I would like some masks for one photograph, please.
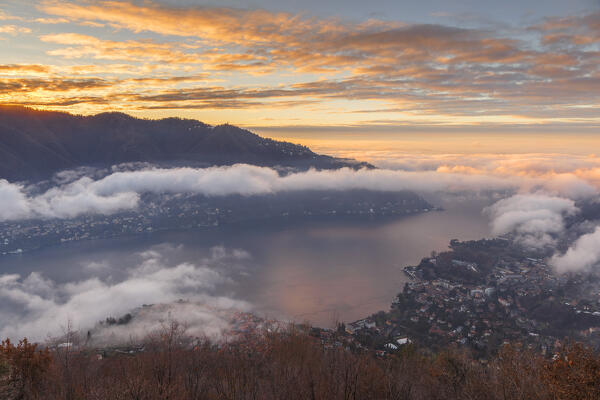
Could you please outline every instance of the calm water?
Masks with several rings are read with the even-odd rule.
[[[389,307],[390,302],[406,281],[401,269],[407,265],[414,264],[434,250],[446,249],[450,238],[475,239],[489,235],[488,220],[480,213],[486,201],[470,201],[444,205],[447,210],[392,220],[366,221],[333,221],[271,222],[250,226],[232,226],[193,232],[168,232],[117,240],[102,240],[74,243],[17,256],[0,258],[0,273],[18,273],[22,275],[37,271],[58,282],[78,281],[100,272],[84,267],[92,263],[110,263],[110,279],[118,280],[123,271],[139,262],[139,252],[153,249],[164,250],[166,262],[173,264],[185,261],[196,262],[207,257],[214,246],[248,251],[252,258],[243,261],[243,269],[228,273],[232,278],[232,283],[222,288],[223,294],[251,302],[259,313],[269,316],[306,320],[328,327],[335,318],[345,321],[351,321]]]

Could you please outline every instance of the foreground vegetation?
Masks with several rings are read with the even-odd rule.
[[[0,399],[283,399],[584,399],[600,399],[600,356],[591,349],[578,344],[566,345],[560,353],[550,359],[516,346],[506,346],[486,364],[475,361],[469,354],[453,348],[432,354],[408,346],[396,354],[381,358],[374,357],[370,351],[354,352],[342,348],[326,349],[306,332],[293,328],[278,332],[261,334],[252,338],[218,346],[205,341],[190,342],[180,327],[174,324],[148,337],[143,352],[99,357],[96,351],[66,346],[43,349],[24,340],[16,345],[7,340],[0,345]]]

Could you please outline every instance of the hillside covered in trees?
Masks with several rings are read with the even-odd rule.
[[[16,345],[6,340],[0,347],[0,399],[296,399],[582,399],[600,399],[600,356],[590,349],[577,344],[568,345],[552,357],[544,357],[518,345],[507,345],[487,363],[476,362],[468,353],[452,347],[434,354],[408,345],[394,355],[379,358],[369,350],[359,351],[342,347],[327,348],[310,335],[308,329],[290,328],[275,332],[267,332],[217,345],[200,339],[190,340],[179,325],[172,324],[148,336],[143,351],[122,352],[102,355],[84,347],[75,349],[68,342],[45,350],[24,340]]]
[[[282,166],[302,168],[339,168],[345,166],[366,166],[368,165],[317,154],[307,147],[261,137],[249,131],[228,124],[211,126],[196,120],[175,118],[155,120],[140,119],[121,113],[113,112],[87,116],[79,116],[61,112],[41,111],[15,106],[0,106],[0,179],[16,180],[43,179],[58,171],[85,166],[98,167],[109,167],[116,164],[138,162],[195,166],[227,165],[243,163],[265,166]]]

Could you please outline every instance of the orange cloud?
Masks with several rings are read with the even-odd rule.
[[[16,16],[7,14],[6,12],[0,9],[0,21],[5,20],[23,20],[23,18]]]
[[[31,33],[31,29],[25,27],[14,25],[0,25],[0,33],[5,33],[10,35],[15,36],[19,34],[24,34]]]
[[[62,48],[48,51],[48,55],[60,56],[69,59],[88,57],[99,59],[112,60],[125,60],[129,61],[150,60],[156,62],[166,62],[178,64],[185,63],[200,63],[199,56],[192,54],[187,54],[178,49],[177,43],[156,43],[149,41],[120,41],[102,40],[92,36],[73,33],[61,33],[45,35],[40,37],[42,41],[60,44],[70,45],[73,47]]]
[[[341,110],[358,119],[361,113],[402,114],[364,122],[375,125],[410,124],[475,124],[493,121],[499,123],[561,123],[584,124],[597,123],[600,100],[600,53],[590,47],[598,33],[598,14],[549,20],[538,26],[523,29],[540,34],[536,41],[528,42],[489,31],[438,25],[411,24],[372,20],[360,23],[257,10],[245,10],[216,7],[169,7],[148,1],[61,1],[47,0],[38,7],[51,16],[47,21],[69,21],[101,28],[128,30],[125,40],[105,39],[100,28],[96,36],[60,31],[39,37],[48,47],[46,54],[68,64],[83,61],[81,65],[55,65],[44,71],[25,66],[0,69],[0,75],[18,77],[15,82],[4,82],[5,91],[16,88],[11,100],[18,102],[23,93],[19,88],[32,86],[40,76],[55,82],[56,104],[103,104],[108,97],[125,107],[160,109],[183,108],[253,108],[261,106],[292,106],[350,101],[360,102],[361,109]],[[72,89],[58,95],[65,82],[83,82],[82,75],[103,82],[103,86]],[[52,98],[37,96],[41,104],[52,104]],[[31,96],[20,100],[31,103],[37,100]],[[319,79],[312,79],[303,74],[319,74]],[[205,84],[209,81],[220,80],[219,86]],[[317,111],[323,115],[327,107],[321,105]],[[376,108],[364,106],[374,101]]]
[[[18,74],[48,74],[50,71],[50,67],[46,65],[34,64],[10,64],[8,65],[0,65],[0,74],[11,74],[9,75]]]
[[[50,14],[64,16],[75,20],[98,21],[105,21],[136,32],[150,31],[166,35],[189,37],[199,37],[219,42],[246,44],[250,42],[266,43],[276,41],[283,42],[290,33],[306,30],[309,23],[301,19],[285,13],[272,13],[261,10],[239,10],[223,8],[210,8],[206,7],[192,8],[169,8],[150,3],[145,3],[151,5],[138,5],[127,2],[111,1],[88,3],[82,5],[68,2],[46,1],[41,4],[41,9]]]
[[[71,22],[68,19],[64,18],[37,18],[34,20],[36,23],[47,24],[63,24]]]

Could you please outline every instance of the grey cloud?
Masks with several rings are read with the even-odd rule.
[[[558,273],[577,272],[587,271],[596,266],[600,263],[600,227],[596,227],[592,233],[585,234],[578,238],[570,248],[562,255],[557,254],[551,259],[551,263]]]
[[[2,199],[0,210],[0,220],[17,219],[28,217],[30,213],[30,210],[27,197],[24,192],[24,187],[17,184],[12,184],[5,180],[0,180],[0,199]]]
[[[160,327],[161,322],[171,317],[187,324],[191,329],[189,333],[200,336],[220,336],[228,325],[227,312],[235,310],[250,310],[250,305],[245,302],[214,294],[216,288],[232,280],[213,264],[220,260],[244,259],[245,253],[219,249],[208,258],[197,264],[187,263],[168,265],[157,250],[141,253],[142,260],[139,264],[126,270],[124,279],[115,282],[111,277],[98,275],[105,267],[99,268],[97,264],[87,270],[93,274],[84,280],[59,284],[36,272],[24,277],[16,274],[0,276],[0,319],[3,323],[0,329],[0,336],[16,339],[24,337],[39,341],[48,336],[60,335],[61,331],[70,321],[75,329],[87,330],[94,329],[96,341],[123,340],[136,336],[141,339],[150,331]],[[103,328],[96,323],[110,316],[120,316],[132,311],[143,304],[159,304],[152,310],[139,314],[132,325],[125,327]],[[180,299],[188,299],[188,303],[172,304]]]
[[[499,235],[515,232],[517,240],[527,247],[539,248],[549,245],[554,245],[556,236],[562,233],[565,228],[564,217],[575,214],[579,211],[572,199],[539,194],[520,194],[498,201],[484,211],[491,216],[492,234]]]

